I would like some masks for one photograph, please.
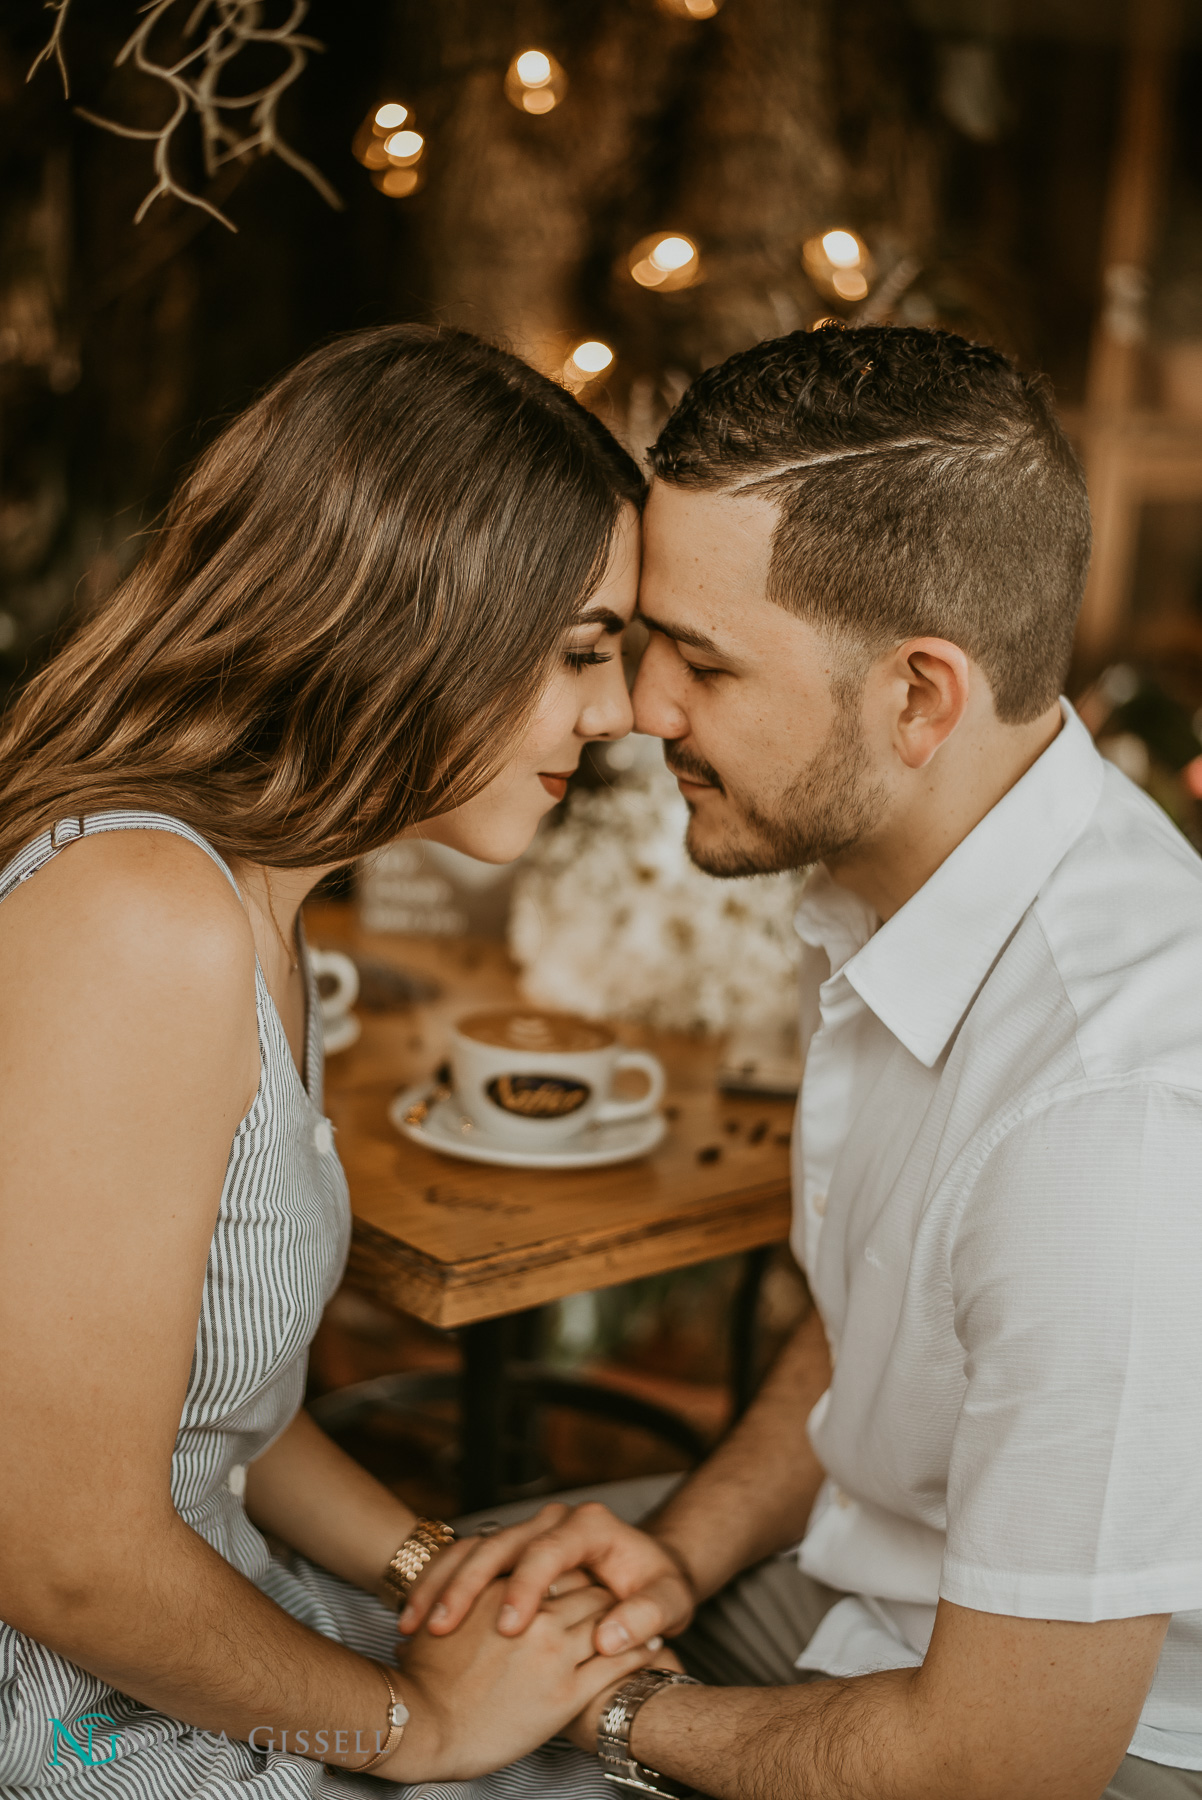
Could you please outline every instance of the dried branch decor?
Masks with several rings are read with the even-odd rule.
[[[334,209],[344,204],[320,172],[282,139],[277,127],[278,102],[304,69],[309,51],[321,51],[324,45],[297,30],[308,11],[309,0],[292,0],[288,18],[273,26],[265,24],[265,0],[196,0],[183,27],[184,40],[200,39],[173,63],[157,61],[151,49],[151,37],[179,0],[148,0],[140,9],[143,18],[116,57],[116,67],[128,63],[165,85],[174,98],[173,111],[158,130],[132,128],[77,107],[80,116],[117,135],[153,143],[156,182],[134,215],[139,224],[157,198],[169,194],[208,213],[232,231],[238,228],[215,206],[180,183],[172,172],[171,157],[176,132],[191,111],[200,120],[206,173],[211,179],[226,164],[258,154],[275,154],[305,177]],[[286,55],[286,66],[275,80],[251,93],[232,95],[220,92],[221,77],[239,53],[249,45],[275,46]],[[55,15],[51,35],[28,72],[30,79],[44,61],[56,60],[68,96],[69,88],[62,38],[71,0],[47,0],[47,9]],[[250,109],[249,128],[241,131],[229,115]]]

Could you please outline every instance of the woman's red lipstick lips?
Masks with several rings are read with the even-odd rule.
[[[563,773],[539,772],[539,778],[546,791],[558,801],[562,800],[566,794],[568,782],[573,771]]]

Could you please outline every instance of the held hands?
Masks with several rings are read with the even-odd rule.
[[[401,1655],[398,1675],[412,1719],[394,1755],[372,1772],[393,1781],[466,1780],[513,1762],[591,1710],[598,1696],[637,1669],[656,1661],[654,1653],[641,1646],[616,1657],[594,1655],[592,1641],[596,1620],[612,1602],[612,1595],[587,1584],[544,1602],[516,1642],[498,1633],[497,1618],[505,1597],[504,1583],[487,1585],[459,1629],[436,1638],[423,1631]]]
[[[531,1625],[550,1590],[565,1593],[574,1571],[586,1570],[619,1600],[595,1624],[591,1641],[604,1657],[617,1657],[641,1645],[657,1651],[664,1635],[681,1632],[691,1619],[696,1599],[682,1565],[659,1541],[620,1520],[598,1501],[572,1509],[557,1502],[544,1507],[535,1518],[485,1538],[465,1538],[436,1557],[419,1578],[398,1623],[402,1633],[414,1633],[424,1621],[434,1637],[443,1637],[460,1627],[478,1596],[501,1575],[511,1575],[496,1613],[496,1630],[505,1638],[517,1638]]]

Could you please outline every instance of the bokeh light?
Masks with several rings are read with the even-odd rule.
[[[409,167],[421,157],[425,146],[423,137],[415,131],[407,129],[393,133],[385,140],[384,149],[390,162],[398,167]]]
[[[608,369],[614,363],[614,353],[609,346],[598,340],[585,340],[576,346],[567,360],[574,371],[591,379]]]
[[[391,198],[404,198],[416,192],[422,184],[422,175],[420,170],[414,167],[390,167],[385,172],[373,176],[373,182],[381,192]]]
[[[822,248],[828,261],[836,268],[849,269],[858,267],[861,261],[861,245],[855,235],[845,230],[833,230],[824,234],[821,239]]]
[[[514,66],[519,80],[528,88],[538,88],[547,86],[552,78],[552,67],[550,58],[543,52],[538,50],[531,50],[521,54],[515,59]]]
[[[807,276],[820,295],[848,303],[857,303],[867,298],[874,278],[873,261],[866,245],[856,232],[846,227],[836,227],[807,239],[803,246],[803,260]]]
[[[692,285],[700,274],[700,260],[697,246],[690,238],[678,233],[659,232],[642,239],[629,254],[627,264],[631,276],[637,284],[646,288],[671,291]]]
[[[423,155],[425,145],[421,134],[412,129],[413,110],[399,101],[388,101],[380,104],[364,118],[352,141],[352,152],[358,161],[372,173],[377,187],[392,194],[398,194],[403,190],[396,186],[386,189],[376,175],[384,171],[397,169],[414,163]],[[408,129],[398,129],[408,122]],[[412,185],[402,191],[413,191]]]
[[[567,91],[567,77],[562,67],[550,53],[539,49],[532,48],[519,52],[509,65],[504,84],[506,96],[517,109],[536,116],[548,113],[558,105]]]

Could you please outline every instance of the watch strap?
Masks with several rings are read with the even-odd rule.
[[[608,1780],[641,1793],[658,1796],[665,1800],[688,1800],[696,1791],[644,1765],[633,1758],[630,1749],[631,1728],[638,1709],[654,1694],[669,1685],[702,1685],[693,1678],[675,1671],[648,1668],[635,1671],[616,1691],[602,1715],[598,1728],[596,1746],[603,1773]]]
[[[392,1605],[399,1612],[407,1602],[409,1594],[420,1573],[438,1552],[456,1540],[456,1533],[450,1525],[435,1519],[418,1519],[412,1531],[393,1554],[381,1578],[380,1595],[385,1604]]]

